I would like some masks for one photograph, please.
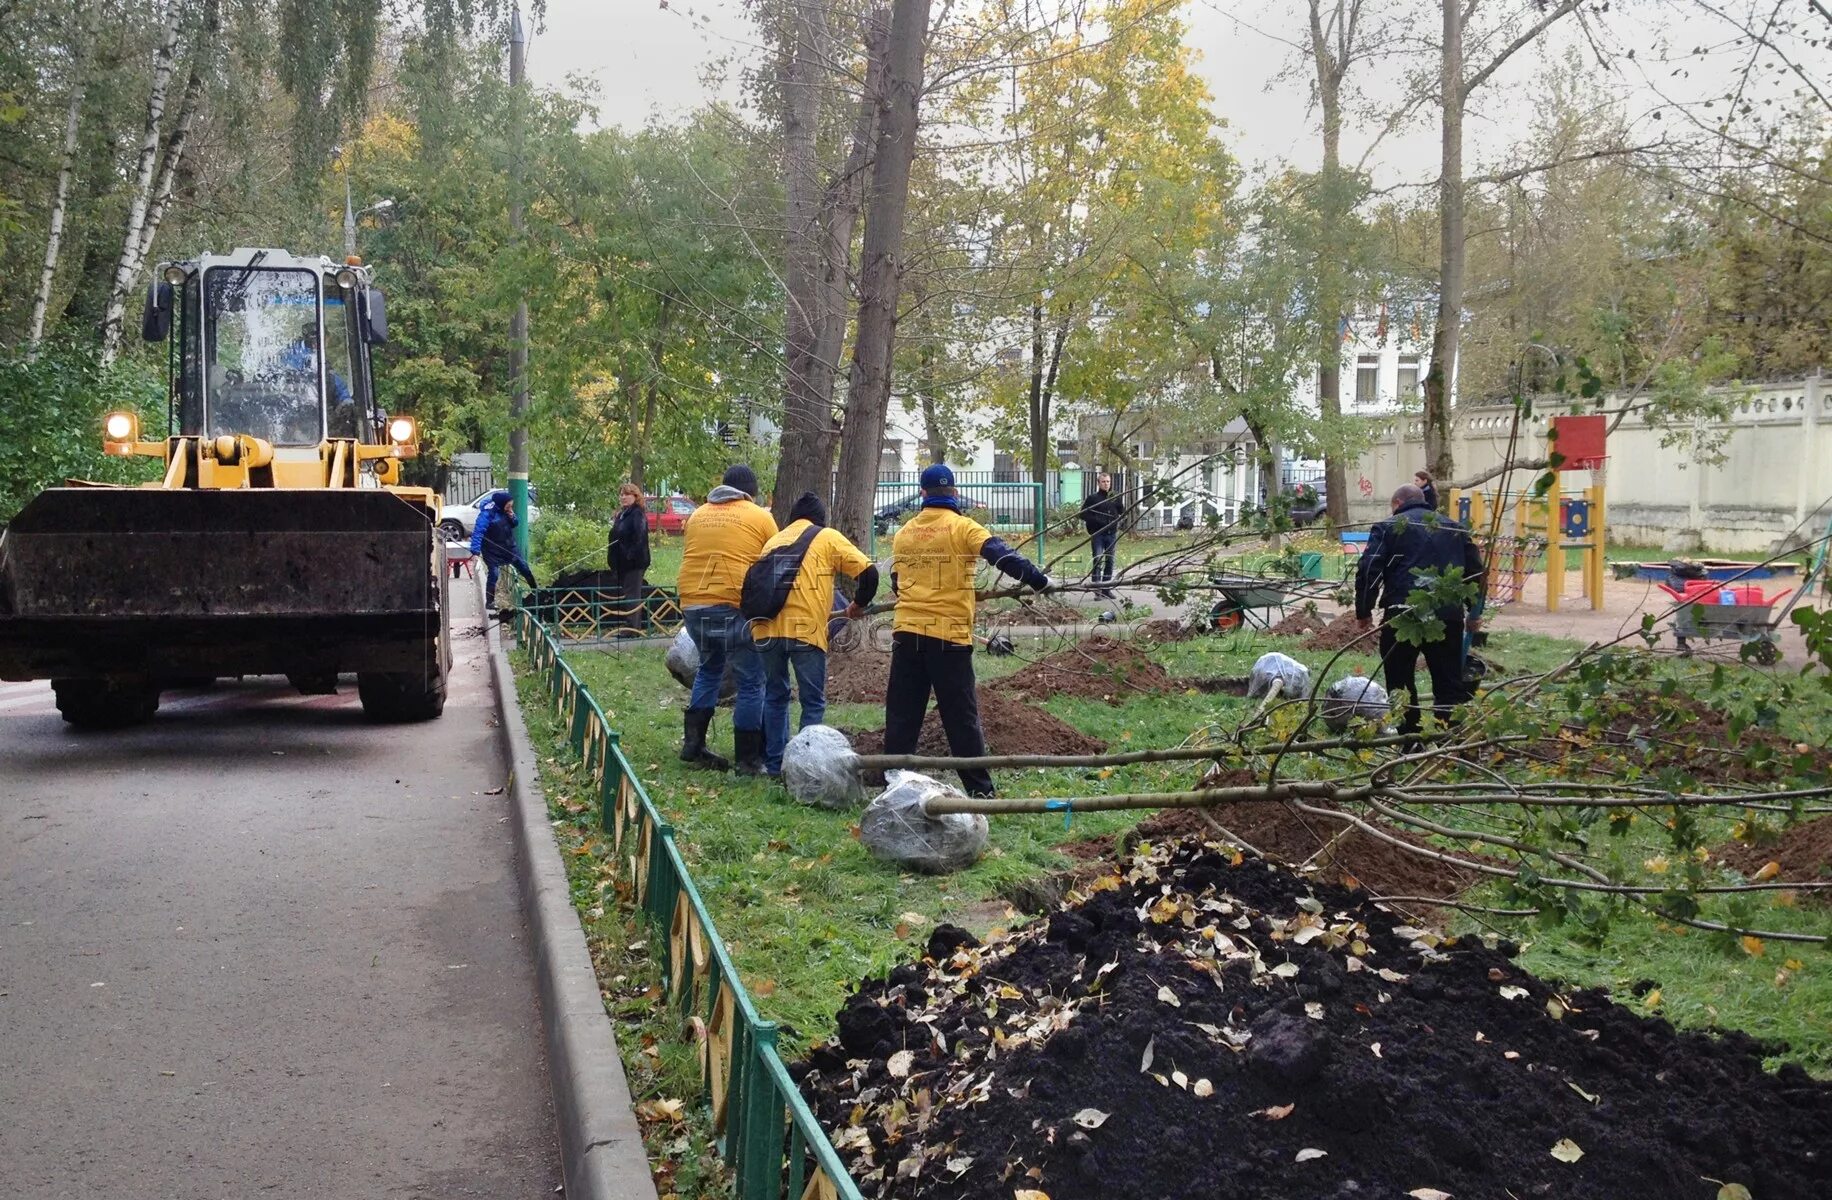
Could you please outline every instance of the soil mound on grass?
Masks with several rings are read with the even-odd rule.
[[[835,648],[829,654],[827,667],[826,696],[830,702],[883,704],[885,698],[891,657],[888,647],[879,647],[871,638],[861,637],[857,643],[843,649]]]
[[[1308,650],[1340,650],[1352,644],[1366,632],[1359,628],[1352,610],[1345,610],[1319,629],[1305,636],[1299,646]],[[1377,636],[1369,634],[1358,648],[1365,648],[1369,654],[1378,653]]]
[[[1040,659],[1013,674],[987,684],[987,691],[1039,700],[1060,696],[1099,699],[1117,707],[1135,696],[1183,690],[1183,685],[1172,679],[1142,648],[1127,642],[1103,638],[1090,638]]]
[[[1040,708],[1000,696],[992,696],[984,686],[979,691],[980,722],[989,754],[1083,755],[1101,753],[1105,744],[1083,733]],[[951,753],[937,713],[932,707],[923,723],[916,753],[942,757]],[[883,729],[848,733],[855,752],[862,755],[882,753]],[[878,777],[869,782],[880,783]]]
[[[1742,1034],[1678,1034],[1667,1022],[1615,1007],[1598,991],[1565,995],[1477,941],[1438,942],[1357,896],[1186,840],[1160,845],[1097,883],[1091,897],[983,947],[963,945],[863,984],[838,1014],[838,1036],[791,1069],[866,1195],[921,1200],[1008,1200],[1022,1187],[1062,1200],[1141,1196],[1167,1200],[1387,1200],[1435,1189],[1464,1200],[1514,1197],[1711,1200],[1725,1181],[1766,1200],[1800,1200],[1832,1194],[1832,1088],[1791,1065],[1770,1076],[1760,1064],[1769,1048]]]
[[[1782,831],[1776,839],[1747,843],[1732,843],[1718,849],[1717,856],[1725,865],[1752,879],[1772,861],[1779,866],[1778,881],[1832,883],[1832,815],[1801,823]],[[1822,891],[1801,892],[1802,900],[1824,905],[1832,903],[1832,894]]]
[[[1292,612],[1271,628],[1273,634],[1288,636],[1301,636],[1322,633],[1328,626],[1326,620],[1319,614],[1301,608]]]
[[[1351,889],[1359,888],[1374,896],[1454,898],[1477,882],[1479,874],[1427,860],[1355,830],[1332,842],[1343,829],[1340,824],[1294,812],[1281,804],[1241,802],[1204,810],[1219,824],[1263,854],[1296,868],[1314,859],[1324,878]],[[1195,810],[1166,809],[1137,826],[1140,836],[1154,840],[1190,834],[1213,838],[1218,836]],[[1395,835],[1420,846],[1427,843],[1402,833]],[[1217,785],[1224,786],[1255,782],[1249,778]]]
[[[1158,618],[1144,623],[1137,627],[1134,635],[1135,639],[1152,644],[1164,644],[1183,641],[1197,636],[1198,630],[1184,621],[1167,618]]]
[[[1651,696],[1643,703],[1623,706],[1623,710],[1598,728],[1571,725],[1566,739],[1533,743],[1532,751],[1545,762],[1610,754],[1640,768],[1649,779],[1669,770],[1678,771],[1703,785],[1730,784],[1770,787],[1789,781],[1818,782],[1832,775],[1832,754],[1804,743],[1796,743],[1774,729],[1750,725],[1733,734],[1728,716],[1700,701],[1683,697],[1656,700]]]

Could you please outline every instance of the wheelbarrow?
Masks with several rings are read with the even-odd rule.
[[[1761,587],[1753,585],[1723,585],[1715,581],[1695,579],[1657,585],[1681,606],[1675,616],[1676,643],[1682,655],[1691,653],[1691,640],[1714,641],[1735,640],[1748,647],[1747,656],[1760,665],[1770,665],[1780,660],[1779,627],[1791,604],[1777,612],[1774,606],[1794,592],[1790,587],[1769,597]]]
[[[1206,625],[1215,632],[1231,633],[1245,626],[1252,626],[1270,632],[1269,610],[1277,610],[1280,615],[1295,595],[1309,590],[1303,581],[1292,581],[1287,584],[1265,578],[1218,574],[1210,576],[1210,586],[1218,595],[1208,611]]]

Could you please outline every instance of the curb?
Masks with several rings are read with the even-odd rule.
[[[508,789],[513,811],[520,899],[531,931],[548,1070],[557,1119],[565,1192],[569,1200],[656,1200],[657,1194],[612,1027],[606,1011],[551,826],[498,622],[489,621],[487,637],[503,749],[510,768]]]

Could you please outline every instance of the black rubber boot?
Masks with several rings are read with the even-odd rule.
[[[684,711],[684,735],[680,758],[684,762],[713,770],[727,770],[731,765],[726,759],[707,749],[706,740],[714,713],[714,709],[689,709]]]
[[[765,773],[764,752],[764,735],[762,730],[734,730],[735,772],[740,775],[757,776]]]

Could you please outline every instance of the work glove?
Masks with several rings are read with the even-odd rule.
[[[1056,581],[1047,574],[1042,574],[1040,583],[1034,586],[1034,590],[1039,593],[1043,593],[1053,590],[1057,585]]]

